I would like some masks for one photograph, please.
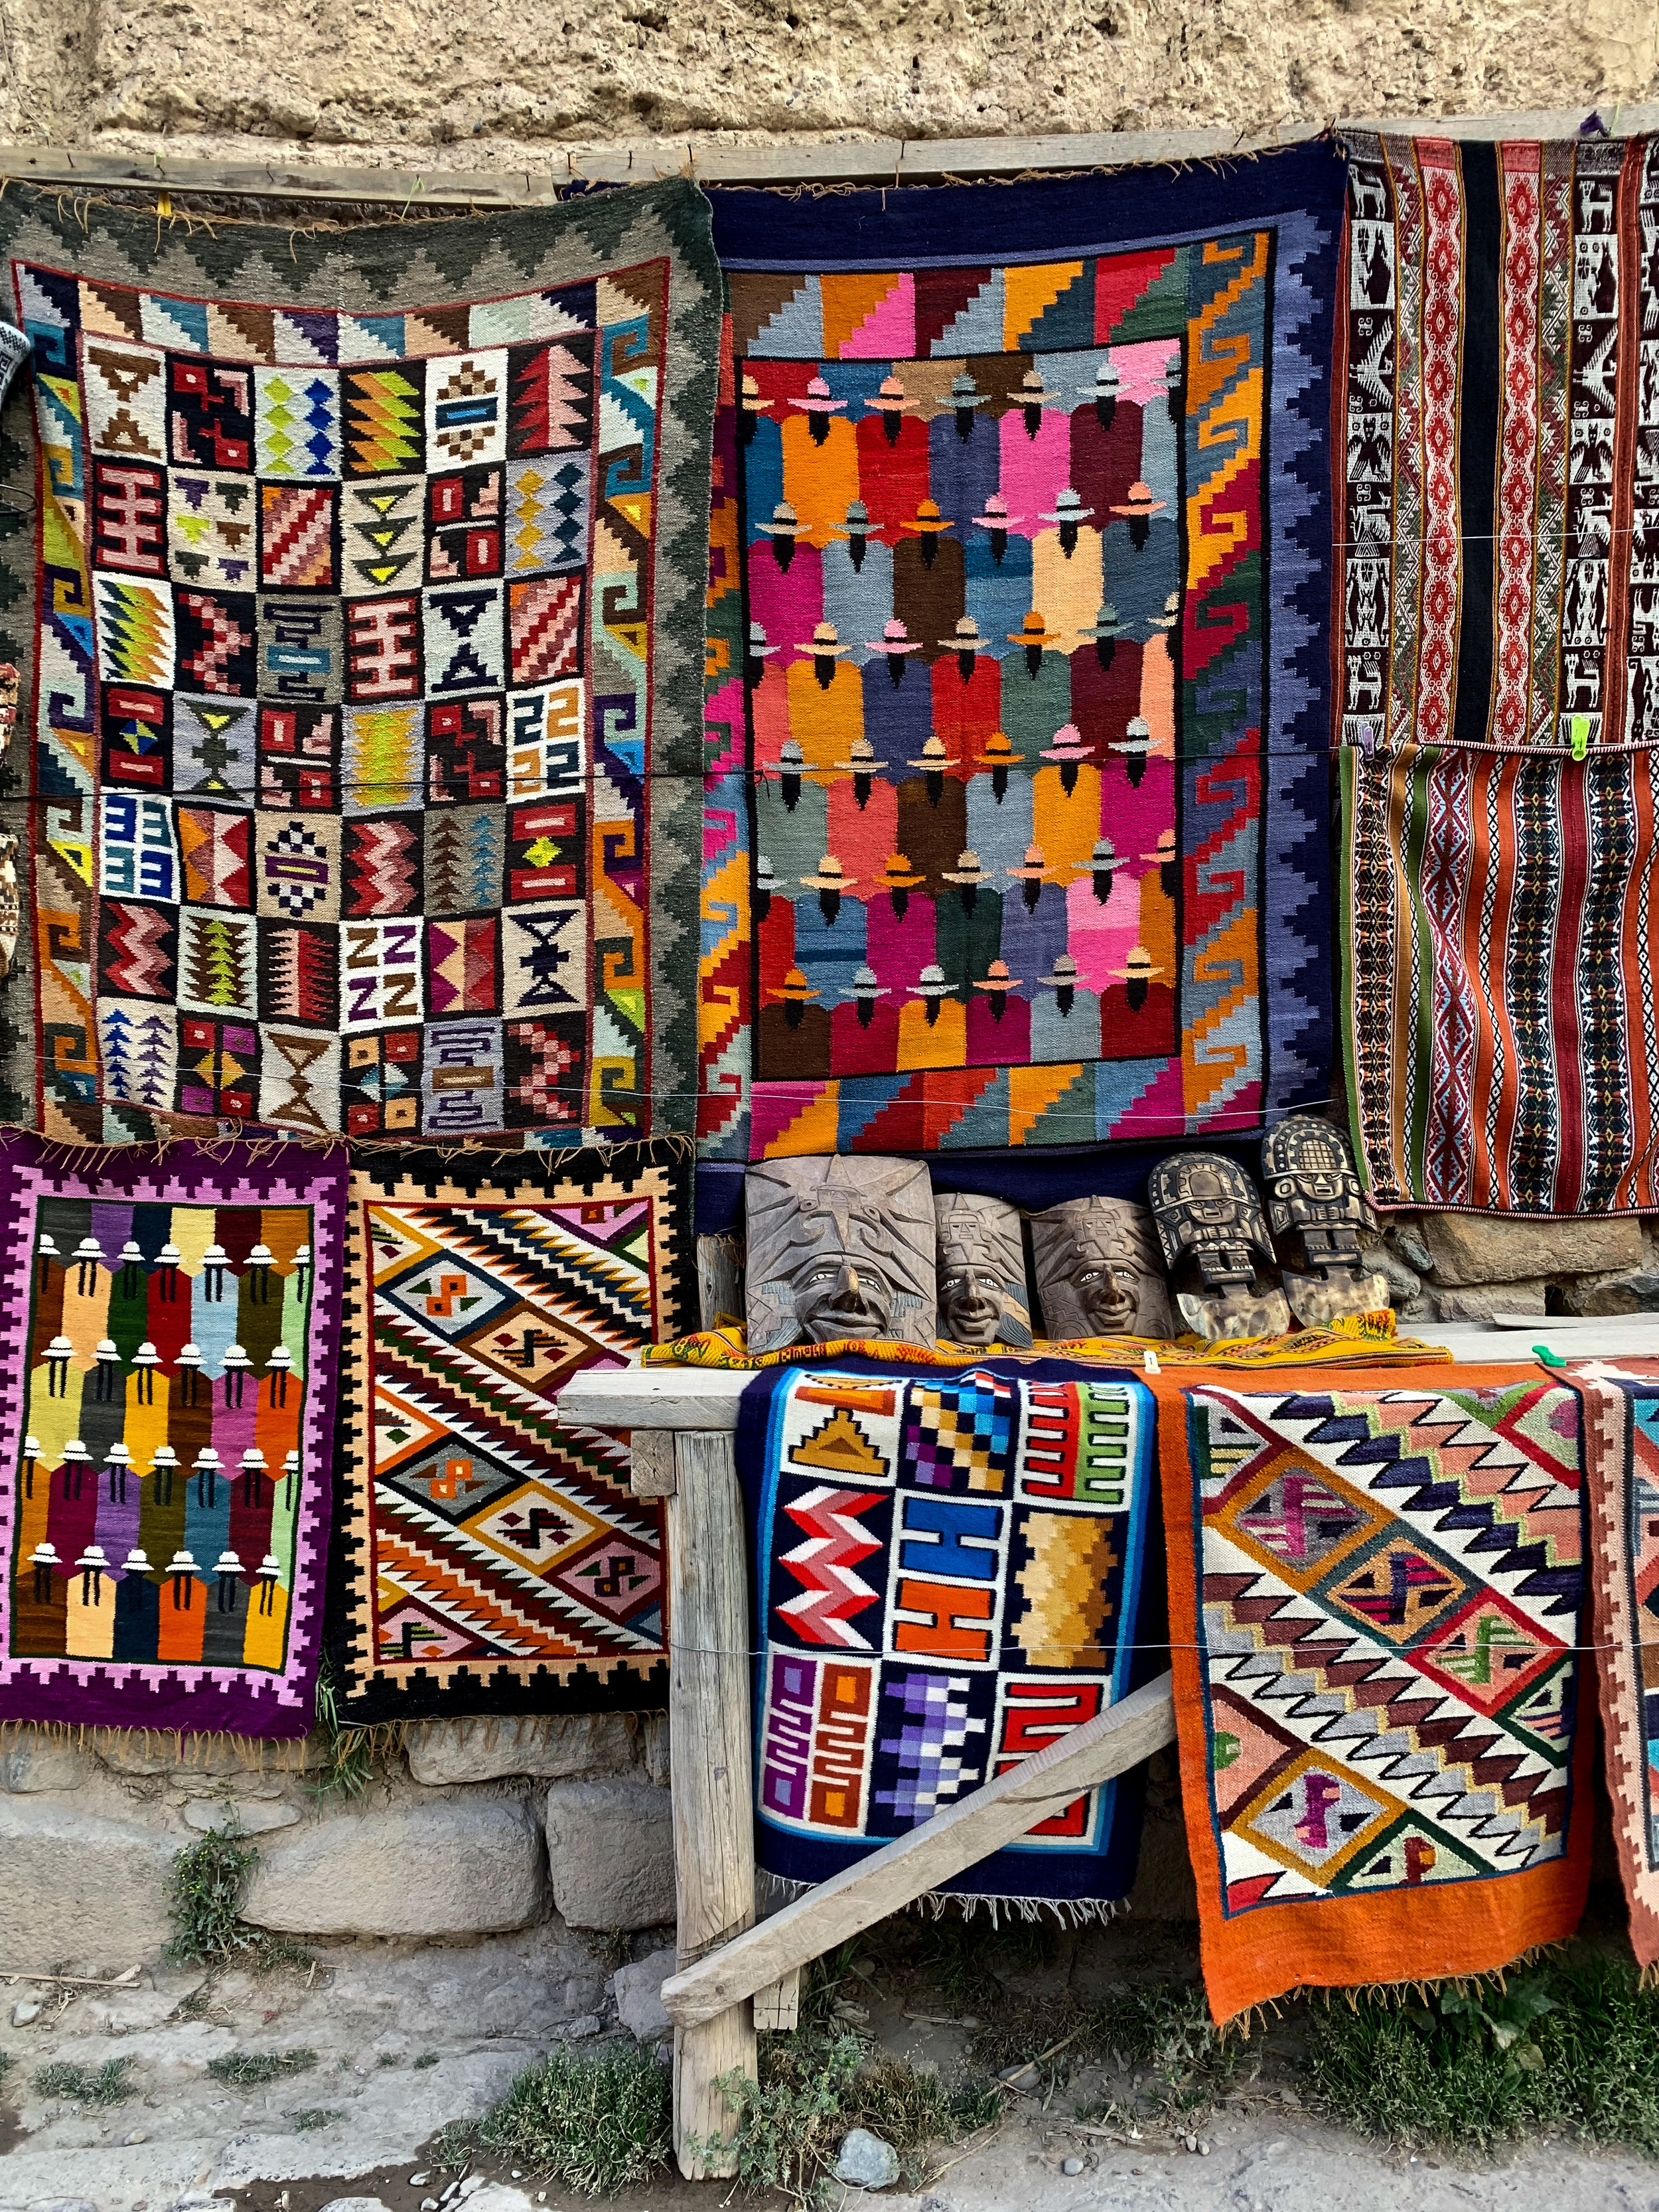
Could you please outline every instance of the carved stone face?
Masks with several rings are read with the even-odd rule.
[[[938,1240],[939,1328],[942,1336],[959,1345],[977,1348],[996,1342],[1023,1346],[1032,1341],[1019,1218],[1015,1209],[991,1198],[966,1194],[939,1194],[934,1200]]]
[[[1148,1191],[1177,1307],[1192,1328],[1210,1340],[1280,1334],[1290,1328],[1290,1310],[1272,1274],[1274,1256],[1256,1190],[1243,1170],[1223,1154],[1195,1153],[1173,1156],[1153,1168]]]
[[[1032,1224],[1038,1292],[1046,1334],[1055,1340],[1118,1334],[1167,1336],[1173,1333],[1167,1292],[1150,1215],[1128,1201],[1098,1196],[1066,1201],[1035,1217]]]
[[[778,1161],[750,1169],[745,1178],[749,1260],[746,1293],[749,1346],[756,1352],[848,1337],[888,1337],[930,1347],[935,1340],[934,1223],[931,1188],[925,1166],[876,1158],[817,1158]]]

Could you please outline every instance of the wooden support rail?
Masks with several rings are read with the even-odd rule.
[[[739,1403],[750,1376],[735,1370],[633,1367],[588,1370],[572,1378],[559,1397],[561,1419],[584,1425],[633,1431],[635,1493],[666,1500],[669,1583],[670,1708],[678,1926],[677,1969],[662,1990],[675,2029],[674,2135],[680,2169],[689,2178],[730,2176],[736,2116],[715,2084],[725,2074],[755,2075],[757,2027],[793,2027],[801,1967],[1003,1846],[1092,1786],[1121,1774],[1174,1738],[1173,1686],[1169,1674],[755,1925],[748,1599],[744,1537],[734,1446]],[[1517,1332],[1459,1324],[1432,1330],[1454,1361],[1536,1370],[1534,1344],[1569,1360],[1659,1355],[1659,1316],[1601,1318],[1593,1328],[1542,1317]],[[1198,1375],[1271,1388],[1271,1376],[1208,1368]],[[1425,1370],[1400,1367],[1401,1382]]]

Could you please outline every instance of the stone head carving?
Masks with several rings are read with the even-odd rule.
[[[887,1338],[931,1347],[936,1337],[935,1223],[931,1187],[926,1166],[875,1157],[783,1159],[750,1168],[745,1177],[748,1255],[746,1310],[749,1347],[757,1353],[843,1338]]]
[[[17,866],[19,841],[13,836],[0,837],[0,981],[9,976],[21,928],[21,900]]]
[[[1163,1267],[1150,1213],[1128,1200],[1091,1195],[1062,1202],[1032,1218],[1033,1248],[1039,1301],[1045,1334],[1054,1340],[1119,1334],[1168,1337],[1174,1333]]]
[[[1223,1154],[1195,1152],[1173,1156],[1156,1164],[1149,1182],[1149,1199],[1178,1309],[1191,1328],[1207,1339],[1274,1334],[1288,1331],[1291,1317],[1284,1295],[1273,1281],[1273,1252],[1255,1188],[1242,1169]]]
[[[1363,1191],[1346,1134],[1329,1122],[1298,1115],[1276,1124],[1262,1140],[1262,1168],[1270,1224],[1289,1302],[1298,1319],[1311,1326],[1327,1322],[1339,1315],[1387,1306],[1389,1299],[1387,1279],[1364,1268],[1358,1239],[1359,1229],[1375,1227],[1376,1217]]]
[[[1019,1216],[1013,1207],[989,1197],[967,1194],[937,1194],[934,1198],[937,1238],[938,1325],[940,1336],[959,1345],[978,1348],[996,1342],[1024,1347],[1033,1342]]]

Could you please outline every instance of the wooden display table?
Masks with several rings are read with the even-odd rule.
[[[752,1375],[733,1370],[632,1367],[583,1371],[560,1395],[562,1417],[583,1425],[632,1431],[634,1493],[665,1500],[673,1816],[678,1909],[678,1970],[662,1990],[674,2027],[674,2140],[681,2170],[689,2179],[730,2175],[732,2159],[695,2155],[693,2141],[731,2137],[736,2119],[714,2083],[732,2070],[755,2076],[757,2029],[793,2027],[800,1968],[1002,1847],[1088,1789],[1127,1770],[1175,1738],[1170,1675],[1167,1674],[756,1925],[746,1537],[733,1446],[740,1398]],[[1534,1344],[1565,1359],[1659,1357],[1659,1316],[1580,1322],[1537,1321],[1517,1331],[1457,1324],[1427,1331],[1462,1364],[1531,1365]],[[1182,1369],[1181,1378],[1272,1389],[1273,1370]],[[1423,1370],[1398,1367],[1401,1382]]]

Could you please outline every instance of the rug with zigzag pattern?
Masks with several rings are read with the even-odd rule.
[[[574,1712],[662,1705],[666,1685],[661,1506],[631,1497],[627,1442],[559,1420],[556,1395],[580,1368],[621,1363],[689,1312],[690,1168],[621,1158],[581,1178],[532,1158],[483,1160],[415,1152],[354,1170],[343,1462],[333,1554],[331,1650],[343,1717],[360,1722],[489,1712]]]
[[[1161,1400],[1185,1397],[1187,1419],[1161,1422],[1176,1701],[1188,1838],[1197,1882],[1204,1979],[1218,2021],[1300,1987],[1415,1982],[1501,1968],[1533,1946],[1571,1935],[1585,1901],[1590,1840],[1583,1449],[1579,1395],[1556,1379],[1462,1366],[1419,1376],[1289,1375],[1266,1390],[1158,1383]]]

